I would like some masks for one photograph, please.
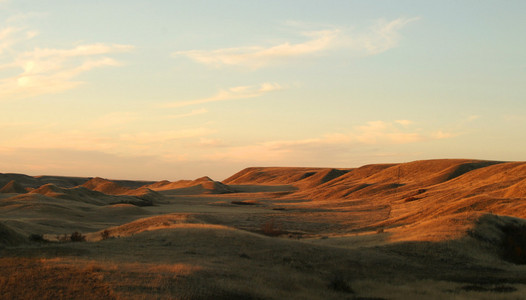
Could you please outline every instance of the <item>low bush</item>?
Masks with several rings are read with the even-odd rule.
[[[269,236],[274,236],[272,237],[278,236],[284,233],[285,232],[281,229],[281,225],[280,225],[276,223],[272,220],[265,223],[261,226],[261,232],[266,235]]]
[[[101,237],[102,240],[106,240],[110,238],[111,236],[110,237],[110,232],[107,230],[105,230],[100,233]]]
[[[501,232],[505,233],[501,243],[501,254],[503,259],[516,264],[526,264],[526,225],[520,225],[510,224],[503,227]]]
[[[30,241],[35,242],[46,242],[46,241],[43,236],[42,234],[32,234],[28,237]]]
[[[73,232],[70,237],[70,241],[75,242],[82,242],[86,240],[86,237],[80,233],[78,232]]]
[[[354,293],[354,292],[350,286],[341,274],[333,274],[333,276],[329,284],[329,288],[336,291],[347,293]]]

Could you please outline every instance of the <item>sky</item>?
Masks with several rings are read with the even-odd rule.
[[[404,162],[423,159],[464,158],[512,161],[526,161],[526,17],[526,1],[426,1],[281,0],[163,1],[114,0],[110,1],[50,0],[46,1],[0,0],[0,172],[40,175],[96,176],[117,179],[169,180],[192,179],[206,175],[220,181],[248,166],[358,167],[366,164]]]

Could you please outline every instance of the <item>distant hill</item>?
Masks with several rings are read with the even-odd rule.
[[[174,182],[164,181],[159,182],[146,186],[149,188],[156,191],[164,191],[165,193],[185,195],[183,194],[217,194],[232,193],[236,191],[224,183],[222,183],[214,180],[206,176],[200,178],[193,180],[182,180]]]
[[[16,182],[16,180],[12,180],[10,181],[0,189],[0,193],[25,193],[27,192],[26,189]]]

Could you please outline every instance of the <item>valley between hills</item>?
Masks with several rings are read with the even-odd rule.
[[[345,299],[522,299],[526,293],[526,162],[508,162],[459,159],[439,159],[396,164],[378,164],[352,168],[253,167],[245,169],[220,182],[207,177],[191,180],[156,182],[56,176],[31,176],[19,174],[0,174],[0,299]]]

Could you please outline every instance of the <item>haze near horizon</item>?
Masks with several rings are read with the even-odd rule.
[[[526,42],[523,38],[526,21],[522,15],[526,5],[523,1],[464,1],[460,3],[452,1],[333,1],[329,4],[318,1],[191,1],[131,1],[93,2],[51,1],[42,2],[0,0],[0,100],[4,114],[0,124],[0,171],[40,175],[98,176],[118,179],[171,180],[209,176],[219,181],[248,166],[354,167],[372,163],[399,162],[433,158],[471,158],[505,161],[524,161],[526,141],[522,129],[526,127]]]

